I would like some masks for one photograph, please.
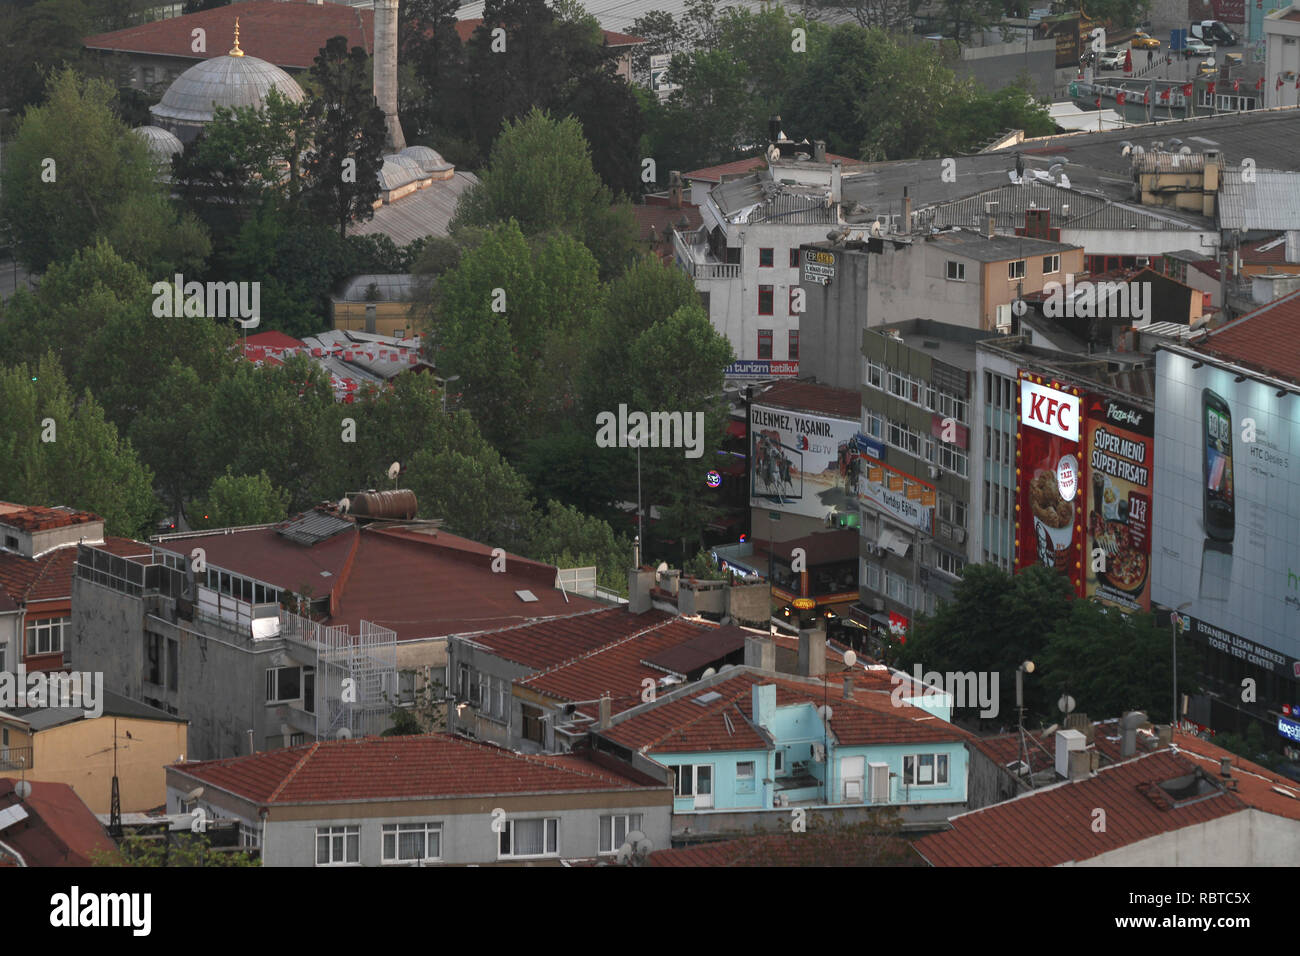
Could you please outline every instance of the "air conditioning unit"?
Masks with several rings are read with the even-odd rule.
[[[998,305],[996,309],[996,327],[1000,330],[1011,329],[1011,317],[1012,311],[1010,303],[1003,305]]]

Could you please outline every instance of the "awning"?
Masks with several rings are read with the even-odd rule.
[[[911,544],[910,537],[888,528],[883,528],[878,539],[878,546],[900,557],[905,557]]]
[[[743,421],[733,419],[727,424],[726,432],[728,436],[743,439],[747,436],[747,424]]]

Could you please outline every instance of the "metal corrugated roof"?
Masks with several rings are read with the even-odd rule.
[[[1182,229],[1200,231],[1198,224],[1178,215],[1171,215],[1165,210],[1148,210],[1043,182],[1034,181],[1019,185],[1009,184],[937,206],[918,215],[918,221],[941,228],[949,226],[982,226],[986,220],[985,203],[997,202],[998,206],[993,215],[997,229],[1008,230],[1024,226],[1024,213],[1032,208],[1051,211],[1051,226],[1057,228],[1168,230]],[[1066,205],[1070,210],[1068,219],[1063,209]]]
[[[435,181],[427,187],[375,210],[373,218],[363,222],[354,222],[348,228],[348,235],[385,234],[400,246],[427,236],[445,237],[462,194],[479,181],[472,173],[457,171],[451,179]]]
[[[1253,170],[1254,182],[1244,182],[1243,168],[1231,166],[1224,169],[1218,204],[1219,228],[1247,230],[1293,230],[1300,221],[1300,173],[1260,169]]]
[[[596,18],[603,29],[628,32],[636,20],[653,11],[664,11],[679,19],[686,13],[686,0],[587,0],[583,5],[587,13]],[[456,15],[458,20],[482,18],[485,4],[481,0],[461,5]],[[726,6],[735,6],[759,12],[763,4],[749,0],[727,0]],[[791,10],[795,9],[799,4],[791,3]]]
[[[296,543],[311,546],[328,539],[354,526],[351,521],[329,513],[312,510],[287,521],[276,528],[277,533],[283,537]]]

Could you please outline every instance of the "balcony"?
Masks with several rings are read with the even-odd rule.
[[[700,229],[693,232],[674,231],[674,246],[678,264],[695,280],[722,279],[738,279],[741,275],[741,264],[721,263],[712,256],[705,240],[705,229]]]
[[[33,747],[0,747],[0,771],[20,771],[33,769]]]

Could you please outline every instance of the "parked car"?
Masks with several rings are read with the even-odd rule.
[[[1132,48],[1137,49],[1159,49],[1161,45],[1161,41],[1143,32],[1138,32],[1131,41]]]
[[[1214,48],[1200,40],[1189,38],[1186,42],[1183,52],[1183,54],[1187,59],[1195,56],[1208,56],[1214,54]]]
[[[1122,69],[1125,61],[1125,50],[1108,50],[1098,55],[1097,62],[1097,68],[1103,70],[1111,70]]]

